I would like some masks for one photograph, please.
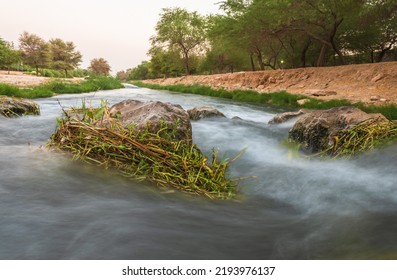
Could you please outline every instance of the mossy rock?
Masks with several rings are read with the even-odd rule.
[[[38,104],[32,101],[24,99],[13,97],[4,96],[0,96],[0,115],[7,117],[12,117],[28,115],[39,115],[40,113],[40,109]]]

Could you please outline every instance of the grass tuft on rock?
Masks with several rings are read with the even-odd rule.
[[[58,121],[59,127],[52,136],[48,145],[73,154],[74,158],[96,165],[117,169],[125,176],[138,180],[148,181],[162,187],[171,187],[189,193],[215,198],[226,199],[234,197],[236,193],[236,181],[227,178],[227,169],[232,160],[219,160],[217,153],[213,150],[212,159],[208,159],[197,146],[187,142],[173,140],[172,133],[163,133],[169,129],[164,126],[158,133],[140,132],[135,131],[134,126],[123,127],[117,119],[103,126],[102,120],[108,116],[108,108],[105,104],[98,108],[82,108],[66,112],[64,118]]]
[[[397,124],[390,122],[379,122],[375,119],[371,119],[354,126],[350,129],[344,131],[339,135],[334,137],[334,143],[330,148],[316,155],[321,157],[325,156],[335,158],[349,158],[388,144],[397,141]]]

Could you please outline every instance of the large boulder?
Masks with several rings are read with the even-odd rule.
[[[18,116],[31,115],[39,115],[40,113],[40,109],[37,103],[34,102],[29,100],[13,97],[4,96],[0,96],[0,115],[2,115],[8,117]]]
[[[160,101],[145,102],[134,100],[125,100],[112,106],[109,110],[110,118],[116,118],[121,122],[123,126],[134,126],[137,131],[144,131],[146,130],[152,133],[157,133],[162,129],[168,133],[168,135],[175,133],[172,137],[176,140],[182,140],[190,142],[192,141],[192,129],[188,113],[179,105],[168,103],[158,102]]]
[[[321,152],[333,147],[339,136],[343,133],[357,125],[365,122],[371,120],[380,124],[384,123],[389,125],[390,121],[380,114],[368,114],[355,107],[338,107],[327,110],[322,110],[314,111],[299,118],[295,124],[289,132],[289,138],[292,140],[301,144],[303,149],[309,152],[316,153]]]
[[[204,118],[215,117],[225,117],[225,115],[216,109],[212,107],[204,106],[200,107],[196,107],[191,109],[187,111],[191,120],[199,120]]]

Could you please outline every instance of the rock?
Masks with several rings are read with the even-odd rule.
[[[142,131],[147,130],[152,133],[156,133],[165,125],[168,127],[167,131],[170,132],[175,128],[175,140],[182,140],[190,142],[192,141],[192,129],[188,113],[179,105],[168,103],[158,102],[160,101],[145,102],[134,100],[125,100],[112,106],[109,110],[110,116],[108,120],[104,119],[102,123],[107,124],[111,118],[116,118],[121,121],[122,125],[125,126],[134,125],[138,131]]]
[[[337,107],[327,110],[320,110],[309,113],[300,117],[293,127],[289,132],[289,138],[301,144],[304,150],[314,153],[320,152],[326,150],[334,145],[335,137],[339,135],[344,131],[350,129],[354,126],[367,120],[374,119],[381,123],[385,122],[390,123],[382,114],[368,114],[355,107]]]
[[[381,98],[378,96],[371,96],[370,99],[370,101],[377,101]]]
[[[383,74],[380,73],[376,75],[371,81],[372,82],[376,82],[384,78]]]
[[[319,90],[321,91],[316,91],[312,93],[313,96],[322,97],[324,96],[328,96],[337,95],[337,92],[333,91],[329,91]]]
[[[202,107],[196,107],[187,111],[191,120],[198,120],[203,118],[214,117],[225,117],[225,115],[213,107],[204,106]]]
[[[303,105],[310,101],[310,99],[300,99],[296,101],[298,102],[297,103],[302,106]]]
[[[295,118],[302,115],[306,113],[306,111],[304,110],[300,110],[296,112],[287,112],[279,114],[278,114],[274,117],[267,123],[271,124],[276,124],[283,123],[293,118]]]
[[[13,97],[4,96],[0,96],[0,115],[2,115],[8,117],[18,116],[31,115],[39,115],[40,113],[40,109],[38,104],[32,101],[24,99]]]

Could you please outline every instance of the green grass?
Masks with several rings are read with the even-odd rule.
[[[117,78],[100,76],[98,77],[90,77],[79,83],[75,83],[63,80],[51,80],[50,82],[31,88],[21,88],[14,86],[6,84],[0,84],[0,95],[4,95],[8,96],[32,99],[37,98],[50,97],[56,94],[79,93],[83,93],[96,91],[101,90],[106,90],[122,88],[123,86]]]
[[[246,102],[260,104],[268,104],[285,107],[295,108],[318,109],[328,109],[343,106],[351,106],[356,107],[368,113],[380,113],[390,120],[397,120],[397,105],[391,104],[381,106],[365,105],[362,103],[353,103],[347,100],[339,99],[330,100],[326,101],[305,96],[292,94],[284,91],[271,93],[261,93],[251,90],[238,90],[228,91],[224,89],[213,89],[207,86],[197,85],[164,85],[166,86],[145,83],[141,81],[134,81],[133,84],[137,86],[142,87],[159,90],[167,90],[175,92],[188,93],[230,99],[241,102]],[[309,101],[302,105],[297,104],[299,99],[308,99]]]

